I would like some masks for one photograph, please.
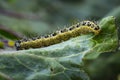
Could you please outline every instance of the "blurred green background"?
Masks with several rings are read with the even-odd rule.
[[[120,22],[120,0],[0,0],[0,51],[11,50],[15,50],[14,45],[14,41],[20,39],[24,37],[34,37],[42,35],[48,34],[56,30],[60,29],[64,27],[68,27],[73,24],[79,21],[86,20],[90,20],[94,21],[99,22],[99,20],[107,16],[115,16],[116,18],[116,22],[117,28],[119,28]],[[91,78],[91,80],[120,80],[120,54],[119,54],[115,52],[113,54],[112,52],[107,54],[102,54],[98,59],[94,60],[87,61],[86,64],[87,64],[86,69],[88,72]],[[119,32],[118,30],[118,34],[119,36]]]

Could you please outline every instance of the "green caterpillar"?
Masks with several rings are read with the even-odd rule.
[[[76,37],[82,34],[93,33],[96,35],[99,34],[100,30],[100,27],[96,24],[94,22],[88,21],[83,21],[78,23],[74,25],[73,25],[68,28],[63,29],[55,32],[51,34],[46,36],[42,36],[38,38],[26,40],[22,39],[24,40],[20,40],[16,41],[15,45],[17,50],[22,50],[32,48],[38,48],[45,47],[55,44],[59,43],[63,41],[69,40],[71,38]]]

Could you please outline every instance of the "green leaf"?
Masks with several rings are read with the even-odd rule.
[[[101,28],[101,33],[97,36],[92,39],[96,41],[96,46],[95,44],[93,48],[91,48],[91,49],[87,54],[85,57],[85,58],[90,59],[88,58],[92,59],[96,58],[100,53],[106,52],[115,51],[118,45],[118,41],[117,28],[115,24],[115,19],[112,15],[111,17],[107,17],[101,20],[99,24],[99,25]]]
[[[10,77],[0,72],[0,80],[12,80]]]
[[[99,26],[101,27],[101,31],[99,35],[97,35],[89,34],[76,37],[64,42],[47,47],[43,48],[33,49],[25,50],[10,52],[4,52],[0,54],[0,72],[11,77],[12,79],[19,80],[89,80],[89,76],[87,74],[84,69],[84,66],[83,59],[93,59],[97,57],[99,55],[104,52],[114,51],[117,48],[118,42],[117,32],[115,24],[115,18],[110,16],[105,18],[100,21]]]
[[[93,79],[91,80],[111,80],[109,79],[113,80],[117,78],[117,80],[119,80],[118,77],[119,79],[120,69],[120,59],[119,61],[120,57],[120,50],[115,51],[117,52],[113,52],[108,54],[104,54],[100,56],[96,59],[95,60],[87,61],[89,62],[85,64],[87,64],[87,69],[90,74],[89,76]],[[97,76],[96,74],[97,72]],[[103,65],[100,65],[101,64]]]

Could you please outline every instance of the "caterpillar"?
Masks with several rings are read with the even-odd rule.
[[[96,34],[95,35],[99,34],[100,30],[100,27],[95,23],[91,21],[83,21],[78,23],[74,25],[73,25],[68,28],[65,28],[57,31],[49,35],[37,37],[38,38],[29,39],[25,39],[19,40],[15,42],[15,46],[17,50],[22,50],[32,48],[38,48],[45,47],[55,44],[59,43],[63,41],[70,40],[68,39],[73,38],[83,34],[92,33]]]

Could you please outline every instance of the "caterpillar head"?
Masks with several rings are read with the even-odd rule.
[[[20,45],[21,41],[19,40],[15,42],[15,44],[16,50],[20,50],[21,45],[20,47]]]

